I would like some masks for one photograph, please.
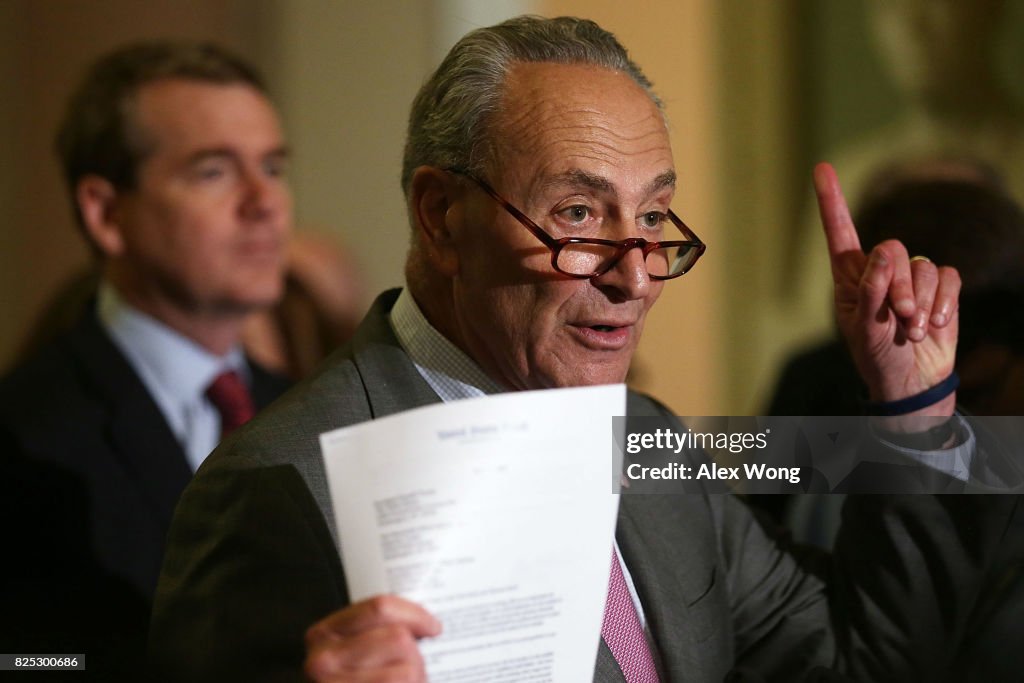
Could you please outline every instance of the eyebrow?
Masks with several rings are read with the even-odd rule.
[[[647,189],[648,193],[652,194],[666,188],[675,188],[677,179],[677,173],[673,170],[669,170],[659,175],[649,184]]]
[[[190,154],[187,160],[187,165],[193,165],[212,158],[234,158],[238,156],[237,151],[231,148],[225,147],[218,147],[214,148],[203,149]],[[271,150],[262,156],[265,157],[288,158],[290,155],[290,151],[287,147],[283,146]]]
[[[614,186],[607,178],[578,169],[572,169],[566,172],[557,175],[545,180],[541,185],[544,190],[567,185],[574,186],[581,186],[596,192],[610,193],[615,194],[616,190]],[[647,185],[646,192],[651,195],[665,188],[675,188],[677,176],[673,169],[660,174]]]
[[[547,179],[543,182],[542,187],[545,190],[566,185],[575,186],[581,186],[597,192],[614,192],[614,187],[610,181],[603,177],[595,174],[589,173],[580,169],[570,169],[570,170]]]

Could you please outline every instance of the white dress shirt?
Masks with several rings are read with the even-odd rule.
[[[226,370],[237,371],[247,383],[251,383],[250,371],[239,346],[222,356],[216,355],[152,317],[130,306],[108,282],[102,282],[99,288],[97,309],[99,321],[140,378],[184,451],[191,467],[194,472],[220,440],[220,414],[205,395],[206,389],[217,375]]]
[[[509,391],[488,377],[480,367],[432,326],[426,319],[406,286],[402,291],[390,314],[390,323],[400,344],[409,356],[419,373],[444,402],[484,396]],[[644,612],[629,571],[618,548],[617,541],[613,538],[618,559],[631,597],[642,627],[646,629]]]

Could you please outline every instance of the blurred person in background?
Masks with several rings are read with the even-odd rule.
[[[254,311],[248,316],[242,331],[242,345],[249,359],[265,369],[293,380],[303,379],[333,350],[348,340],[365,310],[365,292],[362,278],[354,259],[337,240],[313,233],[296,233],[289,242],[283,294],[274,306]],[[92,305],[103,272],[98,264],[93,264],[68,278],[40,311],[22,339],[15,356],[15,364],[27,361],[42,348],[73,328]]]
[[[78,319],[0,381],[0,458],[4,527],[12,548],[3,569],[4,612],[0,652],[85,653],[89,672],[134,681],[145,642],[149,611],[171,516],[181,491],[218,441],[282,392],[288,383],[247,360],[239,342],[247,316],[275,304],[282,294],[287,242],[292,228],[291,198],[286,176],[288,152],[277,115],[259,75],[247,63],[211,44],[146,43],[122,48],[99,59],[69,101],[56,145],[77,222],[97,258],[98,286],[79,282]]]

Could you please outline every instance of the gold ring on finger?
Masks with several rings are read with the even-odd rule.
[[[921,255],[917,255],[909,258],[910,264],[916,261],[920,261],[928,263],[933,263],[928,257]]]

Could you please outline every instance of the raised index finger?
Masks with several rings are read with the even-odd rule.
[[[821,220],[825,231],[831,260],[850,252],[861,252],[861,245],[835,171],[828,162],[821,162],[814,168],[814,181]]]

